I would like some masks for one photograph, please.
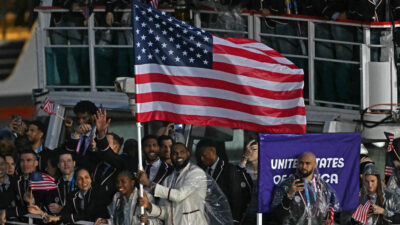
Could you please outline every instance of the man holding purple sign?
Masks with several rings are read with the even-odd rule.
[[[331,212],[339,210],[339,202],[341,211],[351,212],[355,210],[358,204],[359,158],[360,151],[361,135],[356,133],[326,133],[322,134],[305,134],[301,135],[289,134],[260,134],[259,185],[259,191],[258,213],[273,212],[277,209],[281,209],[286,214],[281,217],[283,224],[328,224],[332,222]]]

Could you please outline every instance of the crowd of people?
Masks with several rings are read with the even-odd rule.
[[[0,183],[0,224],[13,220],[27,222],[26,213],[42,215],[42,220],[36,220],[35,223],[61,222],[65,224],[81,221],[91,221],[99,224],[160,224],[246,224],[245,220],[255,218],[255,209],[251,214],[248,210],[250,201],[256,201],[256,196],[252,199],[252,193],[255,186],[253,177],[246,172],[246,161],[257,161],[257,155],[253,156],[257,145],[252,145],[253,149],[249,148],[243,158],[242,167],[233,165],[218,156],[216,143],[208,139],[201,140],[197,145],[195,153],[198,165],[191,162],[191,153],[184,144],[167,135],[146,135],[141,139],[144,157],[142,170],[138,170],[138,141],[133,139],[124,140],[119,135],[109,131],[110,119],[108,119],[106,110],[98,109],[91,101],[80,101],[73,108],[76,119],[65,118],[66,135],[64,143],[58,148],[51,150],[45,147],[46,126],[38,120],[26,121],[17,116],[10,122],[9,127],[1,130]],[[55,188],[48,187],[44,190],[35,189],[33,183],[38,173],[42,175],[47,174],[54,178]],[[143,199],[139,197],[138,184],[143,184],[146,193]],[[147,209],[144,214],[139,207],[143,206]],[[161,133],[168,134],[168,130]]]
[[[163,135],[149,134],[139,140],[130,139],[125,140],[117,134],[110,132],[109,126],[111,122],[106,111],[98,108],[91,101],[80,101],[74,107],[75,120],[65,118],[66,135],[65,140],[57,149],[47,149],[44,144],[47,126],[39,120],[26,121],[17,116],[13,118],[8,127],[0,131],[0,225],[12,220],[26,222],[28,213],[40,215],[43,219],[35,219],[35,223],[59,223],[70,224],[79,221],[91,221],[97,224],[131,225],[140,223],[151,224],[256,224],[258,189],[258,142],[252,139],[246,146],[239,165],[231,164],[219,154],[218,146],[213,140],[203,139],[198,142],[193,154],[184,143],[175,141],[167,132]],[[283,181],[277,189],[272,203],[273,213],[265,215],[264,224],[359,224],[347,213],[340,213],[340,206],[332,188],[315,174],[317,164],[314,153],[306,152],[299,156],[299,166],[295,174]],[[326,1],[264,0],[266,1],[228,2],[235,6],[241,3],[242,8],[261,10],[265,15],[280,14],[294,14],[324,17],[328,19],[352,19],[364,21],[384,21],[398,18],[399,1],[390,0],[390,7],[385,7],[386,1],[353,0],[349,1]],[[385,183],[371,160],[362,155],[360,177],[360,203],[371,200],[367,225],[388,224],[399,219],[400,211],[400,164],[396,160],[394,175]],[[128,7],[131,1],[109,1],[95,3],[106,6],[106,11],[96,15],[97,24],[102,26],[131,25],[129,13],[115,13],[116,9]],[[71,12],[52,17],[52,26],[66,27],[71,26],[83,26],[86,19],[84,14],[72,11],[83,5],[82,1],[54,1],[52,5],[70,9]],[[52,44],[84,44],[86,37],[81,31],[54,30],[51,34]],[[279,20],[266,20],[266,32],[287,34],[303,32],[297,23],[286,23]],[[321,24],[316,28],[317,36],[333,35],[336,40],[351,40],[356,37],[344,28]],[[66,51],[54,49],[61,84],[69,84],[70,70]],[[88,83],[88,63],[81,60],[86,57],[78,47],[71,52],[79,70],[75,70],[82,84]],[[301,51],[301,42],[282,39],[270,45],[280,51]],[[31,187],[38,173],[43,181],[45,173],[54,178],[55,187],[47,187],[43,191]],[[332,84],[345,85],[340,77],[336,77],[336,81],[321,79],[325,97],[329,100],[334,93]],[[120,60],[125,59],[118,68],[126,70],[117,74],[131,74],[132,51],[121,52]],[[337,55],[347,53],[322,44],[316,46],[317,55],[331,52]],[[132,45],[132,32],[119,31],[118,44]],[[138,146],[140,140],[144,153],[143,168],[138,169]],[[328,74],[333,70],[321,64],[320,74]],[[139,184],[144,185],[144,196],[139,195]],[[99,67],[98,71],[103,72],[109,77],[110,71]],[[342,88],[344,96],[350,96],[347,92],[348,88]],[[311,197],[309,202],[304,201],[306,193]],[[100,41],[104,37],[105,31],[99,37]],[[351,49],[351,54],[343,57],[354,57]]]
[[[66,118],[64,123],[66,127],[66,140],[60,147],[52,150],[46,148],[44,144],[46,126],[38,120],[26,121],[15,115],[7,128],[0,130],[0,225],[10,221],[27,222],[28,218],[24,216],[29,213],[40,215],[43,219],[35,219],[35,223],[58,223],[71,224],[80,221],[91,221],[97,224],[133,225],[142,223],[149,224],[202,224],[206,225],[229,224],[256,224],[258,188],[258,144],[256,140],[249,141],[238,165],[231,164],[221,156],[218,146],[213,140],[205,139],[199,141],[193,154],[184,143],[176,142],[171,136],[165,135],[158,136],[149,134],[142,138],[143,158],[143,168],[138,171],[138,141],[133,139],[124,140],[118,135],[109,131],[110,120],[106,110],[98,109],[91,101],[80,101],[72,108],[77,119]],[[298,167],[295,173],[281,182],[275,191],[273,200],[271,204],[273,211],[264,215],[264,224],[340,224],[347,225],[360,223],[351,218],[352,212],[340,212],[340,206],[334,190],[316,174],[317,164],[315,155],[309,151],[299,155]],[[368,225],[398,223],[400,215],[400,162],[394,159],[395,171],[390,178],[382,179],[372,160],[362,153],[360,164],[360,204],[368,200],[372,202],[368,216]],[[53,177],[54,188],[49,184],[43,189],[34,188],[33,181],[44,181],[47,175]],[[139,183],[144,186],[144,195],[140,198]]]

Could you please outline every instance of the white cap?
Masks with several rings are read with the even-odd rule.
[[[367,155],[368,153],[368,151],[366,147],[362,144],[361,145],[360,150],[360,154],[363,154]]]

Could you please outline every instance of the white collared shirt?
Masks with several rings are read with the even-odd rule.
[[[67,179],[63,178],[63,179],[66,183],[66,181],[72,182],[74,174],[69,178]]]
[[[150,169],[149,179],[152,181],[154,180],[160,167],[162,162],[161,162],[160,158],[155,162],[153,163]],[[151,163],[149,163],[146,160],[146,167]]]
[[[33,149],[36,154],[40,154],[41,152],[42,150],[43,152],[43,146],[41,143],[38,148],[34,149]]]
[[[218,157],[214,164],[210,167],[208,167],[208,170],[212,170],[210,172],[210,174],[212,177],[214,173],[217,165],[219,161],[219,157]]]
[[[9,187],[10,185],[10,180],[8,175],[6,175],[6,178],[4,183],[0,183],[0,188],[2,188],[2,185],[5,184],[5,188],[6,190],[1,190],[2,192],[6,191]]]
[[[129,197],[129,199],[128,200],[125,196],[121,196],[119,197],[124,198],[125,202],[124,209],[124,215],[125,225],[130,225],[131,223],[130,219],[131,219],[132,216],[135,216],[134,210],[137,210],[131,208],[136,206],[137,197],[136,193],[136,189],[134,189],[134,190]],[[128,216],[130,213],[134,213],[134,215]]]
[[[82,192],[80,190],[78,193],[78,197],[82,199],[84,199],[84,195],[85,197],[86,195],[89,190],[87,191],[85,191],[82,196]]]
[[[79,197],[82,201],[81,202],[81,206],[80,204],[81,209],[85,209],[85,197],[88,191],[85,191],[83,195],[82,196],[82,192],[80,190],[78,193],[78,199]]]

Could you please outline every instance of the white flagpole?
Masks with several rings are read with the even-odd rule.
[[[262,213],[257,213],[257,225],[262,225]]]
[[[137,125],[137,129],[138,153],[138,171],[143,169],[142,160],[142,145],[141,138],[142,140],[141,130],[142,126],[141,122],[137,122],[136,125]],[[135,112],[135,117],[140,110],[138,105],[136,102],[136,98],[137,97],[133,98],[134,97],[130,98],[130,107],[134,106]],[[142,183],[139,183],[139,196],[142,197],[144,196],[143,192],[144,192]],[[133,75],[137,74],[136,73],[136,68],[135,70],[136,62],[136,56],[132,59],[134,60]],[[132,2],[132,18],[136,17],[135,16],[135,13],[133,1]],[[135,80],[135,94],[138,92],[139,86],[136,82],[136,78]],[[140,213],[142,216],[145,212],[144,207],[140,207]],[[135,24],[133,21],[132,26],[132,34],[135,35],[134,29]],[[146,225],[143,223],[141,223],[141,225]]]
[[[138,170],[142,170],[143,169],[142,160],[142,147],[141,138],[142,140],[141,130],[142,126],[140,122],[137,122],[136,125],[137,125],[138,147]],[[143,186],[141,183],[139,186],[139,196],[142,197],[143,197]],[[142,216],[145,212],[144,212],[144,206],[140,207],[140,212]],[[144,223],[141,223],[141,225],[144,225]]]

